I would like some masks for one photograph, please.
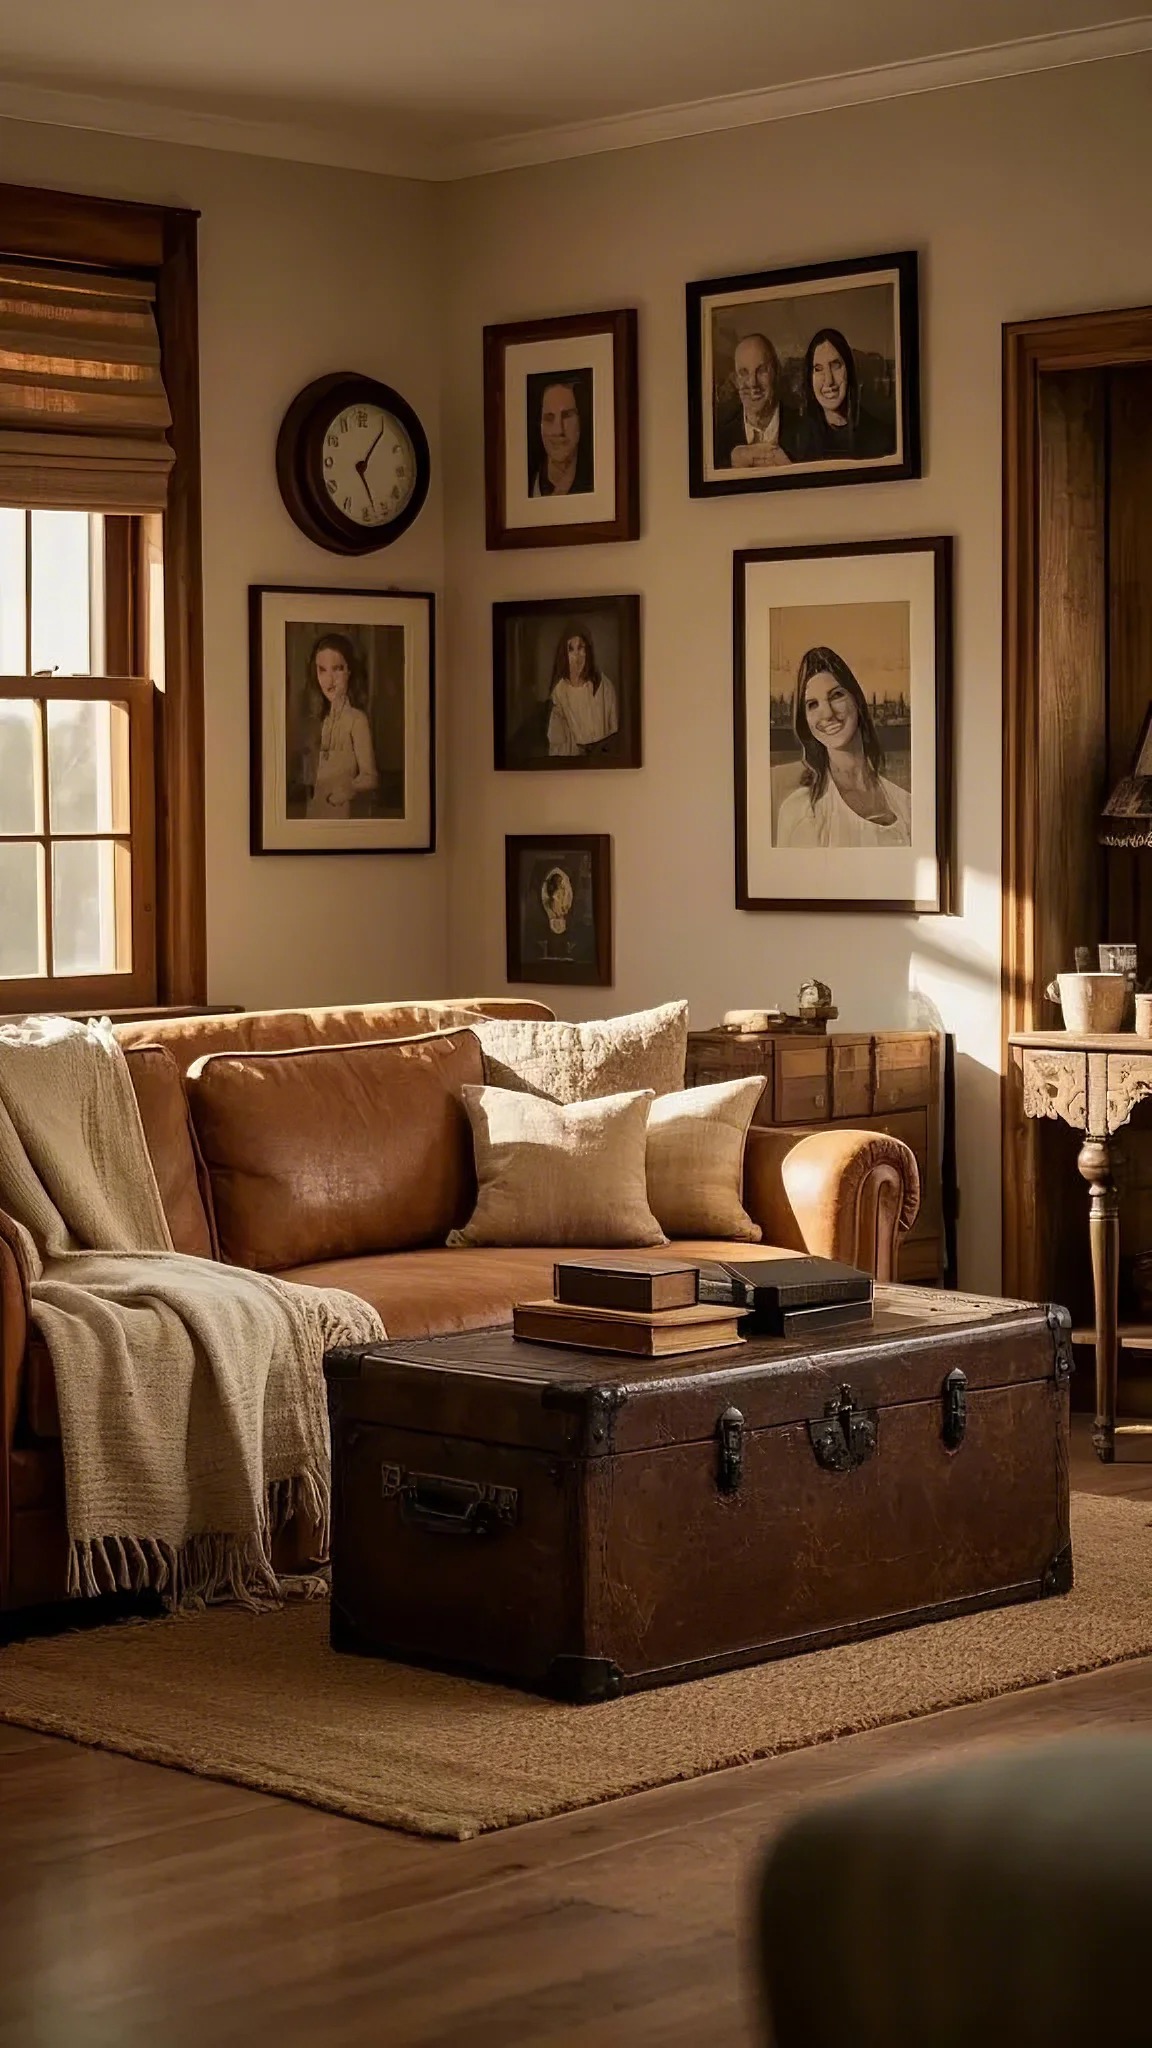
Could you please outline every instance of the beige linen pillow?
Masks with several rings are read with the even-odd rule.
[[[462,1094],[473,1132],[478,1188],[477,1205],[468,1224],[448,1237],[448,1245],[535,1246],[581,1245],[596,1248],[658,1245],[667,1242],[648,1204],[646,1176],[646,1129],[652,1091],[624,1093],[568,1105],[491,1086],[464,1085]]]
[[[765,1084],[763,1075],[702,1086],[663,1096],[653,1103],[648,1120],[647,1179],[649,1202],[664,1231],[672,1238],[713,1238],[752,1242],[761,1241],[762,1229],[749,1217],[742,1203],[743,1165],[747,1131]]]
[[[682,1001],[616,1018],[586,1022],[471,1018],[471,1023],[484,1048],[486,1077],[492,1085],[568,1103],[646,1089],[659,1096],[684,1087],[689,1007]]]

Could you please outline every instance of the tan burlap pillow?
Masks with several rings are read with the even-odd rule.
[[[710,1238],[759,1242],[763,1232],[745,1211],[742,1201],[743,1165],[747,1131],[764,1086],[763,1076],[753,1076],[667,1094],[653,1102],[648,1121],[647,1178],[649,1203],[665,1232],[671,1237]]]
[[[568,1103],[650,1088],[657,1096],[684,1088],[689,1006],[681,1001],[616,1018],[579,1023],[530,1019],[469,1019],[484,1049],[486,1078],[492,1085]]]
[[[449,1245],[523,1246],[581,1245],[592,1248],[659,1245],[667,1242],[648,1204],[646,1176],[646,1125],[653,1094],[647,1089],[564,1106],[534,1095],[488,1086],[465,1085],[462,1094],[473,1131],[478,1187],[477,1205],[468,1224],[448,1237]]]

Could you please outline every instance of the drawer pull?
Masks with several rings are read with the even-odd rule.
[[[518,1488],[457,1479],[449,1476],[407,1471],[397,1465],[385,1463],[381,1471],[381,1487],[383,1498],[398,1498],[401,1518],[406,1524],[432,1534],[483,1537],[498,1533],[501,1528],[514,1525],[518,1518]]]

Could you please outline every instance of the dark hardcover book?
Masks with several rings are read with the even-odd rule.
[[[799,1256],[792,1258],[709,1262],[700,1268],[699,1299],[703,1302],[781,1313],[795,1309],[852,1302],[872,1302],[874,1285],[870,1274],[843,1263],[812,1256]]]
[[[615,1262],[606,1260],[558,1262],[554,1268],[554,1292],[556,1300],[570,1306],[612,1309],[644,1313],[696,1305],[698,1298],[698,1266],[639,1259]]]
[[[791,1339],[803,1339],[852,1325],[870,1325],[873,1320],[873,1305],[871,1300],[820,1304],[779,1312],[779,1335]],[[755,1315],[753,1320],[762,1332],[767,1331],[767,1326]]]

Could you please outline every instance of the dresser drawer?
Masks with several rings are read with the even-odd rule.
[[[910,1034],[906,1036],[878,1036],[875,1043],[875,1079],[874,1108],[878,1112],[901,1108],[906,1105],[927,1103],[932,1095],[935,1040],[929,1035]]]
[[[828,1120],[831,1114],[830,1050],[827,1039],[808,1045],[787,1042],[777,1043],[775,1059],[775,1118],[778,1123],[806,1122]]]
[[[873,1040],[868,1036],[853,1038],[841,1035],[832,1040],[832,1116],[839,1120],[869,1115],[873,1108]]]

